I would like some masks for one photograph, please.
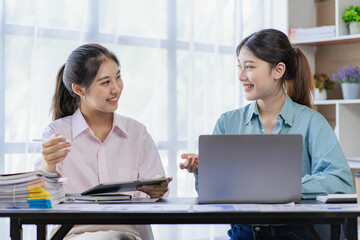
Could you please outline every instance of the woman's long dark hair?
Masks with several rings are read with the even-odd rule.
[[[72,84],[76,84],[86,89],[88,89],[96,76],[101,64],[107,59],[113,60],[118,66],[121,66],[115,54],[99,44],[85,44],[74,50],[69,56],[66,62],[59,70],[56,79],[56,87],[51,109],[53,120],[72,115],[80,105],[80,97],[72,91]]]
[[[314,88],[314,83],[310,67],[306,57],[302,51],[296,47],[293,47],[289,41],[288,37],[280,31],[273,29],[266,29],[254,33],[242,40],[242,41],[238,46],[236,52],[238,57],[242,47],[246,47],[258,58],[268,62],[271,68],[275,68],[280,61],[285,64],[286,68],[285,72],[281,80],[283,85],[285,82],[286,88],[286,92],[293,101],[311,108],[312,107],[311,94]]]

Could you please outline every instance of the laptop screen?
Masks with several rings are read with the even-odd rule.
[[[292,134],[261,134],[259,135],[200,135],[199,140],[199,173],[198,177],[199,181],[199,203],[275,203],[300,202],[301,198],[302,154],[302,135]]]

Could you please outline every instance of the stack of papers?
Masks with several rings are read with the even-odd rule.
[[[304,40],[317,38],[321,38],[334,37],[336,34],[335,30],[335,26],[331,25],[329,26],[325,26],[309,28],[298,28],[294,27],[290,28],[289,37],[290,41]]]
[[[0,192],[2,193],[0,196],[0,207],[5,208],[50,208],[59,203],[65,201],[65,191],[64,187],[65,179],[61,178],[58,178],[56,173],[49,173],[40,170],[36,171],[11,174],[6,174],[0,175]]]

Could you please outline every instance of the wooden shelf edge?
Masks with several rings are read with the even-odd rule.
[[[338,44],[351,43],[355,43],[360,42],[360,34],[355,34],[357,35],[345,35],[332,37],[322,38],[316,38],[304,40],[301,40],[291,41],[292,44],[301,45],[310,45],[314,46],[321,45]]]
[[[360,104],[360,99],[330,99],[328,100],[314,101],[313,105],[327,105],[338,104],[336,103],[341,104]]]

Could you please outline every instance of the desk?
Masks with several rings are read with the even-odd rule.
[[[22,239],[22,224],[37,224],[37,235],[38,239],[45,239],[47,224],[60,224],[63,225],[53,239],[61,239],[71,229],[74,224],[201,224],[228,223],[265,224],[330,224],[333,226],[345,225],[347,239],[357,239],[357,217],[360,216],[360,208],[355,204],[320,204],[315,201],[304,200],[299,204],[277,205],[247,205],[243,204],[233,205],[204,205],[198,205],[196,198],[168,198],[152,204],[149,210],[149,204],[60,204],[51,209],[0,209],[0,217],[9,217],[11,222],[10,227],[10,235],[13,240]],[[220,206],[227,206],[223,208]]]

